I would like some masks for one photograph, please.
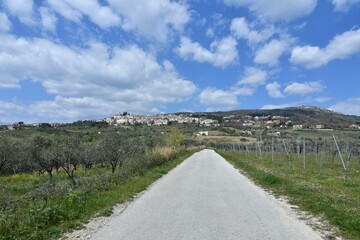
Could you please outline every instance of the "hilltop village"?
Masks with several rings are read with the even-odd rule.
[[[127,124],[132,125],[141,124],[145,124],[149,126],[158,126],[169,125],[173,123],[184,124],[196,124],[207,127],[214,126],[212,127],[220,126],[219,121],[214,119],[194,117],[190,115],[181,114],[177,115],[173,114],[146,115],[141,115],[131,114],[124,112],[126,113],[119,113],[112,117],[105,118],[103,121],[107,122],[110,125],[125,125]]]
[[[119,113],[112,116],[96,120],[80,120],[73,123],[40,123],[26,124],[23,122],[19,122],[9,125],[0,126],[0,129],[7,130],[16,130],[22,128],[56,128],[62,125],[108,125],[113,126],[132,125],[163,126],[175,124],[190,124],[202,127],[208,127],[212,128],[221,127],[231,127],[246,131],[259,129],[286,130],[305,130],[328,131],[334,129],[339,129],[360,130],[360,119],[356,117],[343,115],[316,108],[304,107],[299,107],[288,110],[282,113],[276,112],[261,112],[261,110],[249,113],[185,113],[169,114],[147,115],[132,114],[127,112]],[[303,115],[295,114],[297,111],[312,110],[307,114]]]

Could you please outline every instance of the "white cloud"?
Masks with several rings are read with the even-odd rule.
[[[79,23],[83,15],[87,16],[94,23],[100,27],[105,29],[114,26],[120,26],[121,20],[119,16],[115,14],[111,8],[107,6],[101,6],[98,0],[87,1],[79,0],[48,0],[47,2],[50,7],[64,17],[72,21]]]
[[[244,85],[257,86],[265,84],[266,81],[268,77],[268,73],[258,68],[252,67],[246,67],[245,70],[245,74],[243,78],[236,84],[239,85]]]
[[[275,80],[275,82],[267,84],[266,87],[266,89],[269,95],[273,98],[283,98],[284,96],[284,95],[281,91],[281,89],[280,91],[281,85],[277,82]]]
[[[177,1],[163,0],[124,0],[120,1],[116,0],[107,0],[113,9],[124,18],[122,26],[125,30],[136,30],[143,36],[163,42],[167,40],[170,34],[175,31],[182,32],[185,25],[190,19],[190,14],[185,1],[175,2]]]
[[[325,87],[319,82],[307,82],[301,83],[295,82],[285,87],[284,92],[285,93],[289,95],[307,95],[313,93],[318,93],[323,91]]]
[[[238,103],[236,94],[235,94],[231,91],[225,91],[213,88],[206,88],[200,93],[199,97],[200,103],[206,106],[216,107],[214,108],[217,110],[227,110],[235,107]]]
[[[29,25],[33,25],[36,23],[34,19],[33,12],[33,0],[4,0],[5,5],[9,11],[11,15],[16,16],[17,16],[22,23]]]
[[[286,103],[284,104],[270,104],[262,106],[260,109],[281,109],[291,107],[297,106],[299,104],[295,103]]]
[[[237,38],[238,39],[246,39],[249,43],[250,45],[254,45],[265,41],[271,37],[275,32],[275,29],[271,26],[267,26],[264,30],[260,31],[255,30],[246,20],[244,17],[240,17],[242,18],[234,18],[231,23],[230,30],[233,36]]]
[[[212,28],[207,28],[206,33],[205,33],[207,37],[212,38],[214,37],[215,33],[214,34],[214,29]]]
[[[9,35],[0,35],[0,71],[2,75],[0,87],[20,87],[19,82],[25,79],[30,79],[40,82],[47,92],[56,96],[55,101],[43,101],[29,106],[33,114],[51,115],[60,119],[66,118],[70,119],[85,118],[96,113],[106,112],[110,114],[125,109],[132,112],[148,113],[154,108],[163,108],[168,103],[183,101],[192,96],[197,88],[193,83],[180,77],[170,62],[158,63],[156,57],[135,45],[130,45],[122,48],[116,47],[112,48],[100,43],[92,43],[85,49],[75,49],[40,38],[32,39],[17,38]],[[68,111],[69,115],[61,115]],[[37,109],[43,109],[43,113]]]
[[[250,68],[246,68],[246,76],[243,83],[239,83],[227,90],[222,90],[215,88],[207,88],[202,91],[199,96],[200,102],[203,105],[208,106],[207,111],[227,110],[234,109],[239,103],[237,99],[238,96],[250,96],[254,94],[256,89],[256,86],[260,84],[264,81],[263,74],[267,74],[258,69],[249,67]]]
[[[351,30],[343,33],[334,37],[325,48],[322,49],[316,46],[306,46],[300,47],[298,46],[293,49],[292,54],[290,60],[293,64],[301,65],[307,68],[317,68],[326,65],[331,61],[339,59],[345,59],[360,52],[360,29],[356,30]]]
[[[41,24],[43,29],[47,31],[56,32],[56,27],[57,19],[54,13],[52,13],[49,9],[44,7],[40,7],[39,12],[40,12],[41,20]]]
[[[353,98],[338,102],[329,108],[331,110],[337,112],[344,113],[342,114],[355,115],[360,116],[360,97],[356,98]]]
[[[12,27],[11,23],[8,18],[6,14],[2,12],[0,12],[0,33],[5,33],[10,31]]]
[[[80,23],[83,16],[81,12],[75,9],[65,1],[57,0],[46,0],[47,5],[54,11],[61,15],[65,18],[74,22],[79,23]]]
[[[235,87],[231,88],[232,93],[238,96],[250,96],[254,94],[255,93],[255,89],[251,87],[247,86],[243,86],[241,87]]]
[[[267,64],[271,66],[277,65],[279,57],[287,50],[291,41],[290,39],[286,40],[276,40],[274,39],[261,48],[257,50],[254,60],[255,63],[262,64]]]
[[[174,50],[180,57],[186,60],[190,60],[202,63],[206,62],[211,64],[217,67],[224,68],[230,65],[237,63],[238,59],[238,55],[236,46],[238,45],[235,39],[231,37],[226,37],[221,39],[220,41],[216,40],[210,44],[210,50],[203,47],[197,42],[192,42],[188,37],[182,37],[181,39],[180,46]]]
[[[316,101],[320,103],[323,103],[328,101],[332,99],[332,97],[317,97],[319,98],[315,98],[315,102]]]
[[[250,11],[254,12],[256,14],[261,17],[264,17],[271,20],[280,21],[289,21],[301,17],[305,16],[311,13],[315,8],[317,4],[317,0],[291,0],[293,1],[285,0],[271,0],[273,1],[265,0],[224,0],[225,4],[231,6],[244,7],[248,7]]]
[[[2,114],[6,114],[10,112],[16,112],[21,111],[23,110],[21,106],[14,103],[8,102],[0,101],[0,113]],[[0,120],[1,122],[1,118]]]
[[[352,6],[360,3],[360,0],[332,0],[333,5],[335,6],[334,10],[337,11],[348,11]]]

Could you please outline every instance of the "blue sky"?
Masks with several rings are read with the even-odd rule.
[[[136,0],[1,0],[0,5],[0,123],[12,123],[17,121],[34,122],[69,122],[82,119],[98,119],[124,111],[143,114],[152,114],[185,111],[212,111],[236,109],[275,108],[303,105],[318,106],[347,114],[360,115],[360,0]]]

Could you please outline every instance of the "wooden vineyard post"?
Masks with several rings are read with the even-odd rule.
[[[261,159],[262,157],[262,151],[261,147],[262,141],[262,134],[260,134],[260,143],[259,141],[258,146],[260,157]]]
[[[348,141],[347,146],[347,165],[346,163],[347,169],[349,167],[352,155],[351,146],[350,148],[350,144]]]
[[[345,171],[344,182],[347,183],[348,178],[348,174],[347,169],[342,156],[340,149],[337,142],[334,134],[333,133],[333,138],[339,154],[339,156],[342,162],[343,167]]]
[[[283,143],[285,151],[288,157],[288,161],[289,167],[290,169],[290,149],[289,151],[286,145],[285,140],[283,140]]]
[[[258,156],[258,142],[255,142],[255,146],[256,156],[256,160]]]
[[[306,170],[306,148],[305,137],[303,137],[303,169]]]
[[[297,140],[297,153],[298,159],[300,162],[300,142],[301,141]]]
[[[323,168],[323,161],[325,157],[326,145],[326,141],[324,140],[323,144],[323,148],[322,155],[320,159],[320,167],[319,176],[323,175],[322,174]]]
[[[272,144],[271,148],[272,152],[272,161],[274,161],[274,139],[272,136]]]
[[[260,158],[262,158],[262,152],[261,147],[261,143],[258,143],[258,146]]]
[[[316,157],[316,164],[318,161],[318,142],[319,141],[315,140],[315,149],[316,153],[315,151]]]

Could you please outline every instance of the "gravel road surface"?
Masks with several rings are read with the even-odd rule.
[[[296,216],[283,207],[272,197],[255,185],[235,169],[220,156],[212,150],[205,150],[196,153],[154,184],[143,194],[137,199],[128,205],[124,211],[93,235],[92,240],[102,239],[141,240],[180,240],[210,240],[271,239],[282,240],[297,239],[302,240],[321,239],[320,235],[295,217]]]

